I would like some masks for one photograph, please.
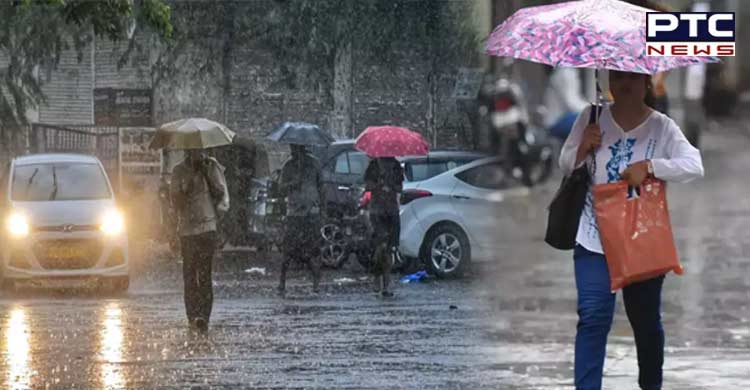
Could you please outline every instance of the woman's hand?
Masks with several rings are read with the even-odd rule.
[[[594,123],[589,125],[584,129],[584,133],[577,152],[577,158],[576,162],[577,164],[584,160],[589,153],[594,152],[600,147],[602,139],[599,124]]]
[[[630,165],[621,175],[622,179],[627,181],[630,186],[637,187],[641,186],[644,180],[649,177],[649,167],[650,161],[646,160],[644,161],[640,161]]]

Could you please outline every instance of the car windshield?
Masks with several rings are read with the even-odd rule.
[[[99,199],[106,199],[112,196],[104,173],[99,165],[88,163],[42,163],[38,164],[23,165],[15,167],[13,175],[12,188],[12,200],[17,201],[92,200]]]
[[[405,165],[405,175],[407,180],[413,182],[426,180],[460,166],[464,165],[473,161],[471,158],[461,158],[463,159],[447,160],[443,160],[407,162]]]

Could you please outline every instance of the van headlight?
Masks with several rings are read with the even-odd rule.
[[[29,233],[29,224],[27,218],[23,215],[17,212],[13,212],[6,220],[6,226],[7,230],[11,237],[16,238],[22,238],[26,237]]]
[[[112,209],[106,212],[103,216],[100,225],[100,230],[105,234],[109,236],[113,236],[120,235],[125,229],[125,223],[123,215],[117,210]]]

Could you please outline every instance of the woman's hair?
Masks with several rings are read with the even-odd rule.
[[[652,76],[648,75],[647,75],[645,79],[646,79],[646,95],[644,99],[644,103],[648,106],[653,109],[655,109],[655,102],[656,98],[653,89]]]

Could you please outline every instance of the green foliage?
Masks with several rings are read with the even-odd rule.
[[[128,39],[131,23],[147,25],[165,39],[169,39],[172,34],[170,7],[160,0],[142,0],[133,2],[128,0],[23,0],[19,1],[0,1],[0,20],[4,21],[0,29],[0,128],[12,129],[26,123],[25,111],[45,101],[37,75],[41,71],[51,71],[58,63],[63,51],[72,48],[78,50],[78,58],[82,59],[84,49],[92,40],[94,35],[117,41]]]

